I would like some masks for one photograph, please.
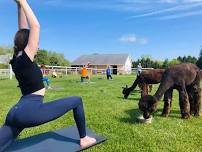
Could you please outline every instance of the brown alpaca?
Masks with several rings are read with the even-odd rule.
[[[140,83],[138,85],[139,89],[140,87],[141,92],[141,96],[146,95],[150,92],[151,92],[153,87],[152,84]],[[127,89],[127,86],[126,87]]]
[[[172,102],[172,95],[173,89],[177,89],[179,92],[179,101],[181,113],[182,118],[186,119],[190,117],[190,113],[192,113],[196,116],[200,116],[201,99],[200,78],[200,72],[199,68],[195,65],[190,63],[181,63],[183,64],[174,65],[169,67],[164,73],[159,87],[157,91],[154,96],[147,95],[141,98],[139,102],[139,109],[143,111],[143,115],[145,119],[148,119],[152,113],[156,111],[158,102],[164,94],[164,109],[162,115],[166,116],[169,114]]]
[[[156,84],[160,83],[162,76],[162,75],[165,70],[163,69],[154,69],[152,70],[148,70],[144,71],[137,77],[132,86],[128,88],[127,85],[123,89],[122,93],[123,93],[125,99],[127,99],[129,95],[136,87],[138,85],[141,90],[141,96],[146,95],[147,95],[150,90],[151,92],[152,86],[151,84]]]
[[[171,88],[169,89],[165,92],[163,102],[164,100],[164,107],[163,109],[162,116],[167,117],[171,111],[172,102],[173,92],[174,89]],[[194,114],[194,98],[192,90],[192,87],[188,87],[186,88],[187,90],[187,94],[189,99],[190,107],[190,114]]]

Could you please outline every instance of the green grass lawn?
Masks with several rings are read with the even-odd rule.
[[[161,113],[163,106],[163,102],[159,102],[158,111],[154,114],[154,118],[152,124],[139,124],[136,119],[141,113],[138,109],[138,101],[140,97],[139,93],[136,92],[129,96],[128,100],[124,100],[122,94],[122,87],[126,84],[132,84],[134,77],[132,76],[114,76],[114,81],[107,81],[104,76],[99,76],[105,79],[99,79],[98,75],[91,80],[96,83],[84,84],[77,81],[81,79],[77,76],[69,76],[64,78],[52,80],[52,86],[58,86],[63,87],[66,89],[56,91],[48,90],[45,99],[47,102],[58,98],[62,98],[68,96],[81,96],[84,102],[87,124],[87,126],[99,134],[109,138],[106,142],[100,145],[94,147],[88,150],[90,152],[131,152],[142,151],[155,152],[164,152],[168,151],[177,152],[202,152],[202,116],[198,118],[193,117],[189,120],[182,120],[179,109],[178,96],[177,92],[174,93],[174,98],[172,111],[168,118],[161,117]],[[18,101],[20,94],[15,80],[0,80],[0,124],[3,124],[8,110]],[[72,112],[71,112],[56,120],[41,126],[28,129],[25,129],[21,134],[19,138],[23,138],[40,133],[63,128],[75,124],[72,116]],[[153,90],[152,94],[155,92],[158,86],[156,85]]]

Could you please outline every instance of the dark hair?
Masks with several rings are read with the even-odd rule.
[[[16,34],[14,40],[14,55],[16,56],[20,51],[24,51],[24,50],[28,43],[29,35],[30,32],[29,29],[20,29]]]

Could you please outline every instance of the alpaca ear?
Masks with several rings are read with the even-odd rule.
[[[128,85],[126,85],[126,88],[128,88]]]

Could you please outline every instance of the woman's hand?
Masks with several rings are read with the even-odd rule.
[[[19,4],[23,2],[26,2],[26,0],[13,0],[18,4]]]
[[[17,3],[19,3],[20,0],[13,0]]]

